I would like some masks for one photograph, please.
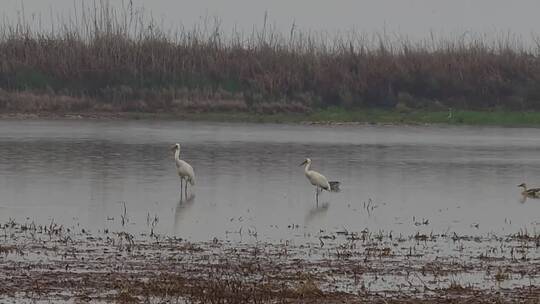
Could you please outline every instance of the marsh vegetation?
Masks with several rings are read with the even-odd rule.
[[[329,107],[344,109],[383,109],[405,115],[422,111],[447,113],[448,109],[492,111],[531,111],[540,109],[540,65],[538,46],[525,46],[518,37],[509,34],[496,37],[468,34],[442,38],[434,37],[421,41],[413,41],[387,34],[369,34],[358,32],[328,34],[303,31],[293,26],[288,34],[277,32],[264,20],[262,27],[251,32],[227,31],[221,28],[219,20],[208,19],[194,27],[169,30],[137,8],[128,6],[118,9],[101,2],[97,6],[81,7],[75,17],[57,20],[51,28],[40,28],[37,19],[23,16],[14,22],[5,21],[0,26],[0,111],[7,112],[135,112],[197,113],[204,112],[257,113],[262,114],[323,112]]]

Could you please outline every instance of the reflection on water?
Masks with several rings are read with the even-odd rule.
[[[535,203],[536,200],[538,204],[539,202],[540,204],[540,197],[535,195],[527,195],[521,194],[519,201],[521,203],[525,203],[529,200],[530,203]]]
[[[185,199],[182,195],[175,208],[174,227],[174,233],[182,234],[181,233],[183,232],[178,230],[180,226],[180,224],[184,222],[186,217],[189,216],[190,209],[192,208],[195,201],[195,194],[191,194],[186,198]]]
[[[308,224],[313,221],[317,219],[321,219],[324,218],[327,212],[330,205],[330,203],[328,202],[323,202],[325,203],[320,203],[314,207],[309,209],[309,210],[306,215],[305,219],[305,223]]]
[[[19,221],[55,222],[74,227],[78,225],[96,230],[120,228],[120,202],[126,202],[129,224],[121,229],[147,233],[146,218],[148,214],[160,216],[155,231],[195,240],[209,240],[213,238],[237,238],[226,231],[256,230],[259,239],[283,240],[337,230],[358,231],[364,229],[398,231],[402,233],[453,231],[460,233],[511,233],[523,228],[534,230],[540,210],[540,201],[528,199],[520,203],[520,191],[515,185],[523,181],[540,185],[540,136],[536,129],[518,128],[390,127],[382,126],[342,127],[138,121],[0,121],[0,220],[15,219]],[[313,158],[315,170],[342,182],[341,193],[322,193],[318,207],[314,200],[314,192],[298,163],[307,157]],[[191,190],[197,196],[180,201],[179,181],[170,147],[175,141],[183,145],[182,157],[194,167],[198,182]],[[429,219],[429,225],[415,225],[415,219]]]

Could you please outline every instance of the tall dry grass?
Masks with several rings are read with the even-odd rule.
[[[50,29],[37,29],[24,19],[13,22],[4,22],[0,27],[0,87],[6,92],[30,92],[34,95],[59,96],[84,99],[70,104],[85,105],[89,108],[140,111],[168,111],[179,109],[198,111],[215,110],[301,111],[326,106],[357,107],[383,107],[489,109],[496,108],[517,110],[540,109],[540,64],[538,47],[524,47],[520,39],[510,35],[502,35],[493,39],[468,35],[442,39],[431,38],[420,42],[380,35],[369,36],[358,32],[336,35],[302,32],[293,27],[289,33],[280,33],[265,24],[262,29],[247,34],[242,32],[224,33],[218,19],[186,30],[166,31],[134,7],[113,8],[103,1],[96,5],[80,7],[76,18],[59,21]],[[3,102],[13,109],[30,107],[20,98],[15,102]],[[40,104],[33,99],[31,104]]]

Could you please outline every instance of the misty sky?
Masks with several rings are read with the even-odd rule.
[[[540,33],[540,0],[520,0],[516,1],[500,0],[325,0],[201,0],[194,1],[168,0],[155,0],[151,1],[133,0],[134,6],[138,7],[142,6],[157,19],[163,19],[168,27],[181,25],[189,27],[199,22],[204,16],[219,17],[222,21],[222,26],[226,31],[236,25],[239,29],[250,30],[254,25],[260,26],[263,22],[265,12],[268,12],[269,20],[281,31],[288,32],[294,22],[299,28],[319,31],[323,30],[329,32],[355,30],[368,32],[385,30],[389,33],[396,33],[413,38],[426,38],[431,30],[438,35],[459,34],[466,32],[494,34],[508,31],[522,35],[526,40],[533,33]],[[22,0],[26,16],[41,14],[44,25],[50,18],[51,7],[56,14],[65,16],[73,13],[74,6],[80,6],[80,0]],[[21,0],[0,0],[3,15],[12,20],[16,18],[21,9]],[[121,0],[110,0],[112,5],[121,5]],[[86,0],[87,5],[94,2]]]

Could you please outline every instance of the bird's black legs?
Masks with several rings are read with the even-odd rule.
[[[316,186],[316,205],[318,206],[319,191],[319,187]]]
[[[181,189],[180,193],[181,195],[180,199],[182,202],[183,194],[183,179],[181,176],[180,181],[181,179],[181,184],[180,191]]]
[[[187,201],[188,197],[188,182],[189,182],[187,178],[181,177],[181,184],[180,188],[181,196],[181,201],[183,196]]]

